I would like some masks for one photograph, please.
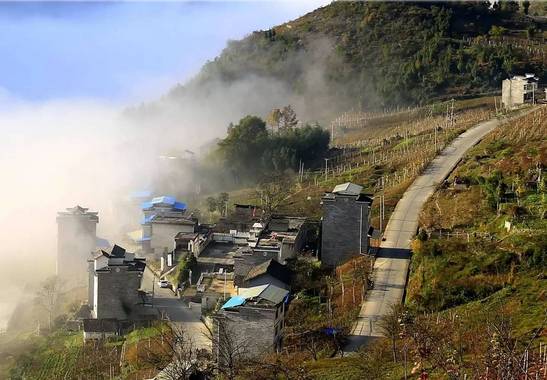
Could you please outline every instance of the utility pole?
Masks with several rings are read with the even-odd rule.
[[[227,274],[225,270],[224,273],[224,287],[223,291],[224,295],[223,293],[224,300],[226,300],[226,294],[227,278]]]
[[[328,177],[328,161],[331,159],[327,158],[324,158],[325,162],[325,181],[327,181]]]
[[[438,153],[437,144],[437,126],[435,126],[434,131],[434,143],[435,153]]]
[[[155,287],[156,277],[154,273],[153,272],[152,285],[152,307],[154,303],[155,293]]]
[[[381,234],[383,229],[382,216],[382,196],[380,195],[379,212],[379,226],[380,232]]]
[[[385,195],[383,191],[382,196],[382,220],[385,220]]]
[[[454,121],[454,105],[455,101],[453,97],[452,100],[451,112],[450,119],[450,124],[451,128],[453,127],[455,122]]]
[[[380,226],[380,234],[383,230],[384,210],[385,205],[384,202],[384,178],[382,175],[381,180],[381,191],[379,209],[379,216],[380,222],[379,220]]]

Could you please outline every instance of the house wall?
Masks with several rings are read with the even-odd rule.
[[[57,274],[62,280],[85,284],[87,276],[88,261],[96,247],[96,227],[97,221],[85,215],[76,215],[72,216],[63,216],[57,218],[58,229],[57,238],[57,255],[56,270]]]
[[[93,340],[99,340],[114,337],[117,335],[115,332],[85,332],[84,330],[83,335],[84,341]]]
[[[330,266],[335,266],[346,261],[351,258],[368,251],[369,207],[368,203],[360,202],[356,202],[355,196],[342,196],[337,194],[334,200],[327,200],[323,199],[322,244],[321,251],[321,261],[323,265]]]
[[[151,240],[150,245],[155,254],[162,254],[165,249],[172,251],[175,247],[175,243],[174,239],[176,235],[180,232],[194,232],[195,225],[188,225],[184,224],[178,225],[174,224],[170,224],[152,223],[151,232]]]
[[[94,260],[90,260],[89,262],[88,260],[88,296],[87,303],[91,310],[93,310],[94,292]]]
[[[507,79],[502,82],[502,102],[506,107],[511,108],[522,104],[526,102],[531,102],[533,97],[533,92],[537,87],[536,83],[532,82],[525,79]]]
[[[213,356],[222,362],[222,355],[219,356],[223,349],[217,343],[223,344],[223,337],[228,337],[228,343],[224,343],[226,347],[235,347],[239,349],[239,355],[246,358],[256,358],[268,353],[271,353],[281,349],[283,340],[284,326],[284,313],[283,304],[278,307],[266,308],[262,308],[247,306],[239,307],[234,311],[220,310],[214,317],[214,326],[213,333],[218,338],[213,340]],[[225,334],[218,330],[224,328]]]
[[[515,80],[507,79],[502,82],[502,100],[503,104],[507,107],[511,107],[525,103],[524,102],[524,86],[525,82],[520,80]]]
[[[94,317],[100,319],[115,318],[121,320],[127,319],[136,306],[140,301],[138,291],[141,285],[142,273],[137,271],[127,271],[127,267],[123,266],[111,267],[109,271],[102,271],[96,272],[95,282],[96,281]]]

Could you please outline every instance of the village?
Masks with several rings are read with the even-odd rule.
[[[291,272],[286,263],[302,256],[332,268],[356,256],[371,255],[371,239],[379,239],[378,233],[370,224],[370,211],[373,199],[362,191],[362,186],[344,182],[322,197],[323,221],[275,214],[267,216],[258,206],[235,204],[234,211],[214,225],[200,224],[183,203],[170,196],[154,197],[140,204],[143,215],[141,231],[129,233],[127,245],[100,246],[90,258],[88,253],[95,250],[98,213],[76,205],[58,214],[58,246],[57,275],[64,284],[77,284],[88,277],[88,298],[72,322],[72,329],[81,329],[84,340],[103,339],[125,333],[136,326],[148,326],[152,320],[162,319],[181,326],[188,331],[199,347],[217,353],[223,349],[212,344],[222,345],[222,341],[203,339],[208,330],[213,337],[223,333],[245,347],[245,357],[257,357],[269,352],[280,352],[283,346],[285,313],[291,300]],[[190,263],[179,276],[169,279],[181,263]],[[147,265],[147,262],[160,262],[159,266]]]
[[[133,215],[140,215],[140,228],[126,232],[124,240],[112,244],[96,235],[99,214],[78,205],[58,213],[57,278],[65,289],[87,286],[87,299],[67,322],[65,327],[72,331],[81,331],[83,342],[98,342],[125,335],[136,329],[157,326],[158,321],[166,323],[175,331],[182,331],[194,349],[183,361],[192,361],[198,353],[207,354],[216,365],[224,366],[235,360],[258,360],[268,354],[284,352],[286,318],[290,303],[299,294],[293,293],[296,274],[293,270],[295,261],[304,261],[333,273],[341,266],[355,259],[363,259],[367,266],[360,275],[362,310],[339,353],[357,351],[367,338],[384,336],[386,332],[377,325],[388,312],[386,308],[403,300],[410,259],[410,244],[418,228],[417,217],[421,203],[405,205],[403,200],[400,205],[404,216],[391,216],[394,221],[391,227],[371,225],[374,196],[363,192],[363,186],[350,182],[338,184],[330,191],[323,194],[316,207],[321,210],[321,218],[283,214],[268,209],[259,204],[229,204],[227,199],[221,200],[223,211],[215,223],[201,223],[198,213],[173,196],[139,192],[132,194],[127,202]],[[503,81],[501,104],[508,109],[536,102],[537,79],[528,74]],[[447,177],[451,163],[443,163],[439,180]],[[456,177],[452,185],[455,190],[465,190],[467,186]],[[333,325],[324,333],[336,335],[337,327]],[[381,196],[378,207],[382,216],[383,200]]]
[[[471,380],[547,379],[547,1],[226,1],[107,1],[53,2],[41,1],[1,3],[0,124],[3,133],[0,168],[3,177],[0,247],[0,380],[427,380],[432,379]]]

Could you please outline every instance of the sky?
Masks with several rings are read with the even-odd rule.
[[[182,82],[197,73],[202,64],[218,55],[229,39],[240,39],[254,30],[265,29],[298,17],[328,2],[324,0],[305,0],[307,1],[166,2],[0,2],[0,103],[7,98],[36,102],[58,99],[91,98],[127,104],[154,99],[164,93],[176,83]]]

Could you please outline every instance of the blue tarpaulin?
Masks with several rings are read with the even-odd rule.
[[[243,305],[246,302],[246,298],[241,296],[232,296],[222,307],[222,309],[229,308],[230,308]]]
[[[338,333],[338,329],[333,327],[328,327],[324,329],[325,334],[328,335],[336,335]]]

